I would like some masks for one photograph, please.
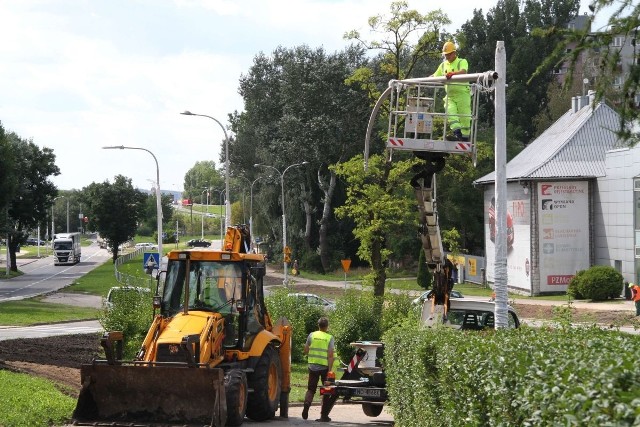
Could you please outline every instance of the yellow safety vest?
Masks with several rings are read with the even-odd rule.
[[[329,346],[332,336],[326,332],[320,331],[316,331],[311,334],[311,343],[309,348],[308,359],[308,364],[315,364],[324,366],[328,366],[328,354]]]
[[[450,63],[445,59],[438,67],[436,71],[433,75],[436,76],[445,76],[449,72],[455,71],[459,71],[463,69],[467,70],[467,74],[469,72],[468,68],[468,64],[467,60],[457,57],[454,61]],[[470,89],[468,84],[459,83],[457,84],[446,84],[445,89],[446,93],[451,96],[460,95],[470,95]]]

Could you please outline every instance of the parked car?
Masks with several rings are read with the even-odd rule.
[[[120,300],[124,298],[132,292],[136,292],[141,295],[146,294],[151,294],[151,289],[143,287],[123,286],[119,286],[110,288],[107,294],[105,301],[105,305],[107,309],[112,309],[114,305]]]
[[[290,293],[288,297],[296,298],[308,304],[313,305],[319,306],[325,310],[329,310],[330,311],[335,310],[335,303],[327,299],[312,293]]]
[[[192,239],[187,242],[187,246],[192,247],[209,247],[211,246],[211,242],[205,240],[199,239]]]
[[[434,290],[428,290],[424,292],[419,296],[412,300],[412,304],[418,305],[422,304],[425,300],[429,299],[433,291]],[[464,298],[464,296],[459,291],[455,290],[451,290],[450,295],[451,298]]]
[[[481,330],[494,328],[495,324],[495,302],[487,300],[464,298],[458,299],[453,297],[450,301],[450,308],[448,314],[448,318],[444,323],[445,326],[462,330]],[[425,301],[422,306],[421,323],[427,326],[432,326],[438,317],[431,315],[431,305],[429,301]],[[508,328],[518,328],[520,325],[520,321],[516,312],[509,304],[507,308]]]
[[[36,238],[29,237],[26,241],[26,245],[31,245],[36,246],[38,245],[43,246],[47,243],[45,241],[36,239]]]
[[[136,249],[141,248],[150,249],[148,250],[153,250],[157,251],[158,249],[158,245],[150,242],[143,242],[141,243],[136,243],[135,246]]]

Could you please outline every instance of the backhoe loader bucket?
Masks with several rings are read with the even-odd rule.
[[[81,378],[82,386],[73,418],[77,423],[102,421],[136,421],[174,423],[196,423],[221,427],[225,425],[227,415],[224,387],[224,370],[199,367],[167,366],[113,365],[97,363],[81,366]]]

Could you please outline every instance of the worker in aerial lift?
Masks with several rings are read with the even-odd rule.
[[[471,118],[471,101],[470,86],[466,83],[461,83],[457,84],[445,84],[446,95],[444,99],[447,113],[449,126],[453,133],[454,139],[460,141],[468,141],[469,137]],[[453,42],[449,41],[443,44],[442,52],[444,56],[444,60],[432,75],[432,77],[445,76],[449,80],[453,75],[464,74],[468,73],[468,64],[467,60],[458,57],[456,48]]]

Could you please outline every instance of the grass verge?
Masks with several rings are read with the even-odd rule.
[[[25,326],[48,323],[85,320],[98,318],[99,310],[97,309],[71,306],[44,302],[37,298],[17,301],[12,301],[0,303],[0,325],[5,326]]]
[[[56,425],[62,425],[69,419],[75,407],[75,400],[59,391],[52,382],[25,374],[0,370],[0,403],[0,425],[16,427],[34,427]]]

